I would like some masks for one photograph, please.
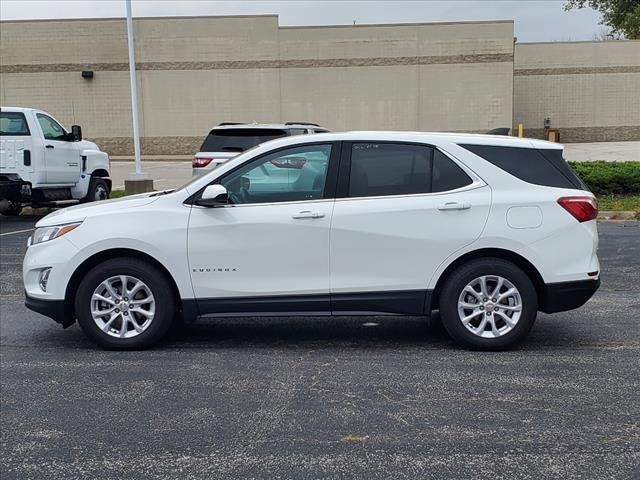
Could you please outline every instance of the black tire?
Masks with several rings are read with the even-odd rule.
[[[23,207],[20,205],[13,204],[10,208],[3,211],[0,213],[4,216],[16,216],[20,215],[21,212]]]
[[[95,201],[106,200],[109,195],[109,188],[107,182],[103,178],[97,177],[91,177],[89,186],[87,194],[82,200],[83,203],[91,202]]]
[[[496,351],[508,349],[524,339],[534,324],[537,315],[538,305],[537,293],[531,279],[524,271],[511,262],[497,258],[485,258],[473,260],[457,268],[447,279],[441,292],[439,301],[441,317],[445,328],[454,341],[460,345],[470,349]],[[519,319],[512,328],[501,336],[493,338],[487,338],[473,333],[463,324],[458,311],[458,301],[465,287],[476,278],[494,275],[502,277],[512,284],[519,292],[522,304],[522,308]],[[492,302],[489,308],[483,306],[480,320],[473,320],[479,324],[490,309],[495,308]],[[493,317],[495,322],[499,325],[507,325],[504,321],[495,316],[495,311]],[[481,328],[480,324],[471,326]],[[469,313],[478,311],[472,309]],[[490,325],[485,328],[490,330]]]
[[[153,265],[144,261],[129,257],[120,257],[103,262],[90,270],[82,280],[76,294],[75,301],[75,310],[79,325],[88,337],[103,348],[111,350],[136,350],[150,347],[159,341],[169,329],[176,314],[176,302],[171,284],[163,272]],[[130,338],[117,338],[108,334],[101,330],[93,319],[91,311],[91,299],[96,288],[106,279],[122,275],[133,277],[143,282],[150,289],[155,301],[155,312],[151,321],[144,331]],[[118,319],[114,321],[114,326],[123,325]],[[131,331],[134,327],[130,325],[126,328]]]

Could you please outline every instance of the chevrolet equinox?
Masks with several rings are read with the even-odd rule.
[[[22,266],[27,307],[52,318],[66,327],[77,321],[90,339],[107,349],[137,349],[151,346],[165,334],[175,318],[190,320],[200,316],[354,315],[390,314],[428,316],[437,309],[448,334],[461,346],[485,350],[506,349],[525,338],[539,312],[554,313],[582,306],[599,287],[595,197],[565,162],[561,145],[536,140],[488,135],[392,132],[349,132],[286,137],[258,145],[174,191],[156,192],[59,210],[38,221]]]

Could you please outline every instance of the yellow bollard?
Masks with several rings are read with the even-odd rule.
[[[524,131],[523,124],[521,123],[519,124],[518,125],[518,137],[522,138],[524,135]]]

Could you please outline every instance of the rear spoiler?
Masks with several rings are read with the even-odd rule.
[[[501,127],[503,128],[495,128],[487,132],[486,133],[486,134],[493,135],[503,135],[508,136],[510,131],[510,128],[506,127]]]

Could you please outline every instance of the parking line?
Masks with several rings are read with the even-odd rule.
[[[3,236],[11,235],[16,234],[30,232],[36,229],[32,228],[30,229],[28,229],[11,232],[4,233],[0,234],[0,237]]]

